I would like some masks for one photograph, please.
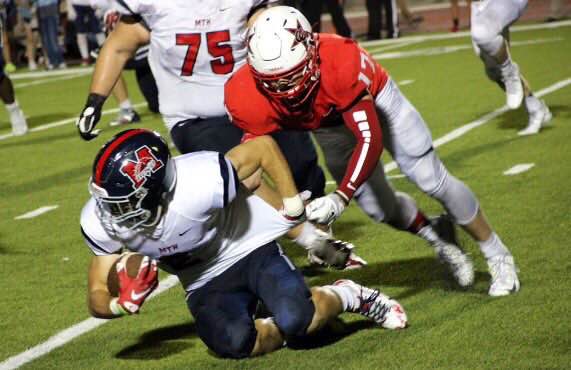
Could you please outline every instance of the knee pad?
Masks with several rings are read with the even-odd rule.
[[[276,324],[282,333],[287,337],[296,337],[305,335],[308,327],[311,323],[315,312],[315,308],[312,300],[305,297],[300,297],[301,299],[285,299],[281,302],[279,311],[274,313],[274,319]]]
[[[479,204],[477,199],[471,190],[462,182],[447,172],[447,174],[443,186],[433,196],[441,202],[448,212],[453,218],[458,225],[466,225],[473,221],[476,216],[479,209]]]
[[[439,192],[443,184],[448,173],[446,169],[434,151],[433,149],[422,157],[417,158],[413,166],[408,169],[401,168],[407,177],[412,181],[425,193],[431,196]]]
[[[440,201],[448,212],[454,219],[457,224],[464,225],[470,223],[475,217],[479,208],[478,202],[475,196],[469,188],[462,182],[449,173],[434,151],[432,151],[418,160],[411,173],[407,174],[423,192]]]

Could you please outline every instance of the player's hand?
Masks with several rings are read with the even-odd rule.
[[[310,202],[305,208],[306,216],[309,221],[321,224],[329,225],[337,219],[343,212],[346,206],[344,199],[341,196],[334,192],[322,197],[316,199]]]
[[[117,303],[126,311],[130,314],[138,313],[140,308],[146,299],[158,285],[158,270],[156,261],[146,256],[142,261],[136,278],[129,277],[125,262],[121,261],[117,264],[117,271],[119,283],[119,295]]]
[[[100,119],[101,115],[101,110],[106,99],[107,98],[101,95],[91,93],[88,97],[86,104],[77,121],[76,122],[80,136],[87,141],[91,140],[98,136],[101,130],[93,130]]]
[[[280,212],[284,218],[296,225],[301,223],[306,220],[305,207],[305,202],[311,198],[311,191],[306,190],[291,198],[283,198],[283,206],[280,211]]]

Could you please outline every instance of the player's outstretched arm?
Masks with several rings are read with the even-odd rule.
[[[260,136],[237,146],[227,153],[226,156],[232,163],[238,174],[238,176],[241,181],[248,178],[261,168],[273,181],[279,194],[283,200],[285,214],[290,217],[295,218],[302,216],[304,212],[304,207],[302,199],[299,195],[288,164],[283,155],[279,147],[270,136]]]
[[[360,185],[368,179],[377,165],[383,148],[381,127],[372,96],[368,93],[342,113],[342,116],[345,124],[354,135],[356,139],[356,145],[351,156],[343,179],[335,192],[314,200],[305,208],[308,220],[321,224],[330,224],[339,217]]]
[[[130,19],[130,17],[122,17],[115,29],[111,32],[103,45],[98,57],[93,74],[90,89],[86,104],[76,123],[81,137],[85,140],[90,140],[96,137],[99,131],[94,129],[100,118],[103,105],[107,97],[111,92],[120,76],[125,64],[134,54],[138,47],[149,42],[150,34],[148,30],[144,28],[142,24]]]

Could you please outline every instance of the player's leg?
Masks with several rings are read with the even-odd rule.
[[[509,50],[509,31],[508,27],[518,19],[524,11],[528,0],[507,0],[505,1],[498,1],[476,2],[472,3],[471,22],[471,33],[475,51],[484,63],[487,76],[501,87],[506,93],[506,100],[508,107],[514,109],[520,106],[523,99],[529,115],[528,127],[524,130],[520,131],[519,135],[528,135],[537,133],[552,117],[546,104],[533,95],[526,81],[522,78],[518,65],[512,61]]]
[[[248,270],[251,291],[258,296],[272,315],[272,320],[263,324],[277,326],[283,337],[287,341],[318,331],[329,321],[344,312],[352,312],[359,313],[373,320],[383,327],[392,329],[403,328],[406,324],[406,315],[398,303],[375,290],[367,288],[346,280],[340,281],[333,285],[313,288],[309,290],[304,281],[303,277],[276,243],[271,243],[256,251],[256,257],[252,261]],[[254,354],[262,354],[256,350],[266,347],[259,345],[254,347]],[[272,334],[276,331],[267,330]],[[272,343],[278,342],[272,339]]]
[[[406,194],[401,192],[395,192],[385,176],[382,164],[379,164],[366,182],[355,192],[355,200],[361,209],[376,222],[384,222],[397,229],[409,232],[426,240],[435,250],[441,261],[445,263],[458,283],[462,286],[470,286],[473,281],[473,266],[469,258],[455,245],[454,236],[449,234],[444,236],[443,232],[454,229],[450,227],[435,228],[429,220],[417,206],[414,200]],[[314,133],[323,151],[328,168],[335,180],[340,183],[344,175],[350,157],[356,145],[355,138],[345,126],[339,125],[319,129]],[[383,127],[386,148],[390,146],[390,134],[387,127]],[[447,219],[441,218],[438,222],[447,223]]]
[[[110,126],[115,126],[125,124],[135,123],[140,122],[141,119],[139,115],[135,110],[129,98],[127,84],[122,74],[121,74],[114,87],[112,93],[116,100],[119,106],[119,112],[117,117],[115,121],[110,122]]]
[[[18,136],[26,134],[28,130],[26,119],[16,99],[12,82],[8,76],[4,72],[4,60],[1,54],[1,46],[0,48],[0,98],[3,102],[9,114],[12,127],[12,133],[16,136]]]
[[[492,277],[492,284],[490,290],[490,295],[505,295],[518,290],[519,286],[516,270],[511,254],[486,220],[477,199],[471,190],[462,182],[449,173],[433,149],[431,135],[424,121],[419,113],[400,91],[394,81],[390,80],[377,98],[376,104],[383,118],[382,121],[387,122],[391,132],[391,148],[393,157],[398,164],[402,172],[426,194],[440,201],[454,220],[466,230],[478,243],[482,252],[487,259]],[[495,262],[501,261],[500,266]]]
[[[144,97],[147,102],[148,109],[154,113],[159,113],[158,89],[153,75],[148,64],[146,56],[143,60],[136,61],[135,70],[136,79],[140,90]]]

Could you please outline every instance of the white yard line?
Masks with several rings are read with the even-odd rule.
[[[85,76],[92,74],[89,72],[79,72],[81,73],[77,73],[70,75],[59,76],[57,77],[52,78],[37,80],[13,85],[16,89],[21,88],[38,85],[55,82],[56,81],[67,80]]]
[[[503,172],[503,174],[507,176],[516,175],[527,171],[536,165],[533,163],[526,163],[524,164],[518,164]]]
[[[470,37],[470,31],[465,31],[463,32],[433,34],[412,36],[393,39],[388,39],[369,41],[360,42],[360,45],[364,47],[372,47],[377,45],[394,44],[414,42],[421,42],[439,40],[446,40],[459,38]],[[553,29],[571,26],[571,20],[557,22],[534,24],[515,26],[510,27],[510,31],[511,33],[535,30],[544,29]]]
[[[25,213],[14,218],[16,220],[30,219],[33,218],[37,217],[43,214],[51,211],[56,209],[60,206],[58,205],[53,205],[49,206],[44,206],[32,211]]]
[[[89,318],[62,331],[54,335],[44,342],[25,351],[15,356],[11,357],[0,363],[0,370],[8,370],[15,369],[42,356],[80,336],[85,333],[95,329],[112,320]],[[160,282],[159,287],[149,296],[148,301],[178,284],[177,276],[171,275]]]
[[[454,45],[438,47],[419,49],[406,51],[385,53],[374,53],[372,56],[376,59],[395,59],[422,56],[430,56],[446,54],[466,50],[473,50],[473,46],[470,44],[463,44],[461,45]],[[513,41],[510,43],[510,47],[529,45],[540,44],[563,41],[564,39],[560,37],[554,38],[536,39],[517,41]]]
[[[77,117],[73,117],[58,121],[34,127],[29,130],[29,132],[35,132],[42,131],[56,127],[57,127],[71,123],[75,123]],[[120,108],[112,108],[114,109],[109,109],[102,112],[102,115],[105,115],[119,112]],[[9,134],[0,135],[0,141],[10,138],[15,136],[11,133],[7,133]],[[147,104],[145,102],[141,102],[133,105],[134,109],[135,108],[141,107]],[[78,113],[79,115],[79,110]]]
[[[398,81],[398,85],[403,86],[411,84],[415,82],[415,80],[403,80],[399,82]]]
[[[44,71],[31,72],[17,73],[10,74],[9,76],[11,80],[15,80],[31,78],[44,78],[68,75],[80,73],[90,73],[93,71],[93,67],[82,67],[80,68],[70,68],[62,70]]]

